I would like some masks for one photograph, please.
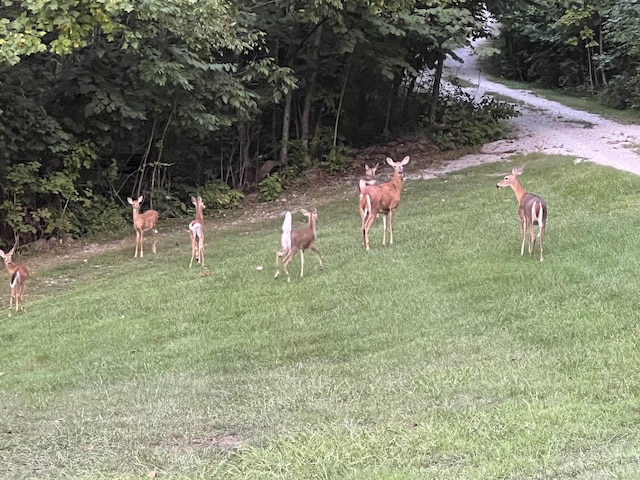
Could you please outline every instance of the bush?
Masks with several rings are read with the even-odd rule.
[[[489,96],[484,96],[479,103],[475,103],[469,94],[460,91],[441,98],[438,110],[437,123],[429,124],[425,115],[421,122],[431,140],[442,149],[451,149],[466,146],[474,146],[504,138],[508,130],[508,124],[503,121],[520,114],[514,104],[501,101]]]
[[[283,189],[282,181],[279,173],[273,173],[268,176],[262,181],[258,184],[259,192],[257,197],[258,201],[265,202],[272,201],[278,198],[281,193]]]

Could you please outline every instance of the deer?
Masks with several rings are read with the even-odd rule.
[[[518,209],[518,213],[521,220],[522,241],[521,248],[521,257],[524,253],[525,244],[527,229],[529,234],[528,252],[531,255],[535,246],[536,238],[534,229],[534,225],[538,224],[538,235],[540,242],[540,261],[543,262],[543,240],[548,212],[546,202],[539,196],[532,193],[526,192],[518,178],[523,172],[523,168],[513,168],[511,173],[506,175],[501,181],[495,185],[499,188],[511,187],[515,194],[519,204]]]
[[[197,262],[204,266],[204,218],[203,211],[206,206],[203,202],[200,196],[196,197],[191,196],[191,200],[196,209],[195,219],[189,223],[189,227],[191,242],[191,247],[192,253],[189,267],[191,267],[195,256]]]
[[[373,185],[377,183],[376,174],[380,164],[378,161],[375,165],[371,166],[365,163],[365,176],[360,177],[358,185],[358,193],[360,190],[360,183],[364,180],[366,185]]]
[[[282,225],[281,248],[276,254],[276,272],[273,279],[279,278],[281,266],[287,276],[287,282],[291,281],[287,266],[299,250],[301,254],[301,269],[300,276],[302,279],[304,272],[304,250],[309,249],[318,254],[319,265],[320,269],[323,269],[321,254],[315,243],[317,237],[316,232],[316,227],[318,214],[315,208],[313,213],[301,208],[301,213],[307,217],[310,225],[306,228],[298,230],[292,230],[292,216],[291,212],[287,211]]]
[[[13,257],[17,244],[17,240],[12,249],[6,253],[2,250],[0,250],[0,255],[3,259],[7,270],[10,276],[10,299],[9,314],[13,306],[13,302],[15,299],[16,308],[16,312],[20,309],[26,313],[23,296],[25,292],[27,283],[29,279],[29,272],[25,265],[13,263]]]
[[[361,215],[363,243],[365,247],[366,251],[370,251],[369,240],[369,231],[378,214],[383,214],[383,245],[386,246],[386,237],[387,229],[389,229],[390,240],[389,245],[393,245],[393,225],[396,210],[400,202],[401,192],[403,184],[403,177],[404,167],[410,160],[410,156],[405,156],[402,161],[398,162],[393,161],[390,157],[386,157],[386,161],[394,170],[393,176],[390,182],[378,184],[369,185],[361,179],[360,186],[359,206]]]
[[[134,258],[138,257],[138,250],[140,253],[140,257],[143,258],[143,254],[144,232],[151,230],[153,238],[152,248],[152,252],[156,254],[156,245],[157,241],[156,237],[157,231],[155,227],[159,216],[158,212],[154,210],[148,210],[141,214],[140,211],[140,206],[144,199],[144,196],[140,196],[135,200],[129,197],[127,199],[128,203],[132,205],[133,215],[133,225],[136,232],[136,244]]]

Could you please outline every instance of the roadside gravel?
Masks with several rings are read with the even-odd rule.
[[[511,155],[516,154],[540,153],[569,155],[581,160],[592,162],[640,175],[640,126],[622,124],[593,114],[572,109],[555,102],[537,96],[529,91],[513,89],[489,80],[478,67],[472,47],[468,47],[457,52],[464,61],[463,65],[450,59],[444,75],[449,78],[457,77],[475,85],[465,90],[479,100],[487,92],[503,95],[523,103],[518,107],[522,115],[511,120],[515,137],[486,144],[478,154],[467,155],[458,159],[412,175],[413,178],[432,178],[441,174],[474,165],[505,160]]]

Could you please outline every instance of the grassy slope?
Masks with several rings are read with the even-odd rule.
[[[640,178],[568,159],[533,156],[522,159],[524,186],[546,198],[550,212],[544,262],[519,255],[519,224],[513,192],[495,189],[496,180],[512,165],[487,165],[427,181],[407,181],[397,221],[395,246],[382,248],[380,220],[372,230],[372,251],[366,255],[361,246],[355,189],[348,187],[320,212],[318,242],[326,268],[320,273],[314,253],[305,255],[307,277],[298,279],[299,257],[291,263],[292,282],[272,281],[274,254],[279,245],[279,221],[207,234],[209,278],[188,266],[190,252],[185,232],[164,235],[157,256],[132,259],[133,247],[41,271],[34,265],[33,287],[28,293],[29,314],[0,319],[0,477],[139,478],[154,470],[169,478],[258,478],[478,479],[495,478],[633,478],[638,469],[639,365],[638,335]]]

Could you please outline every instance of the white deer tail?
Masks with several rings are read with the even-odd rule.
[[[369,194],[366,194],[366,208],[364,212],[364,217],[368,216],[372,210],[371,202],[371,198]]]
[[[291,247],[291,242],[292,220],[292,215],[290,211],[285,212],[285,218],[282,225],[282,231],[281,244],[283,250],[289,251]]]
[[[16,272],[12,275],[10,283],[10,288],[15,288],[20,281],[20,271]]]

